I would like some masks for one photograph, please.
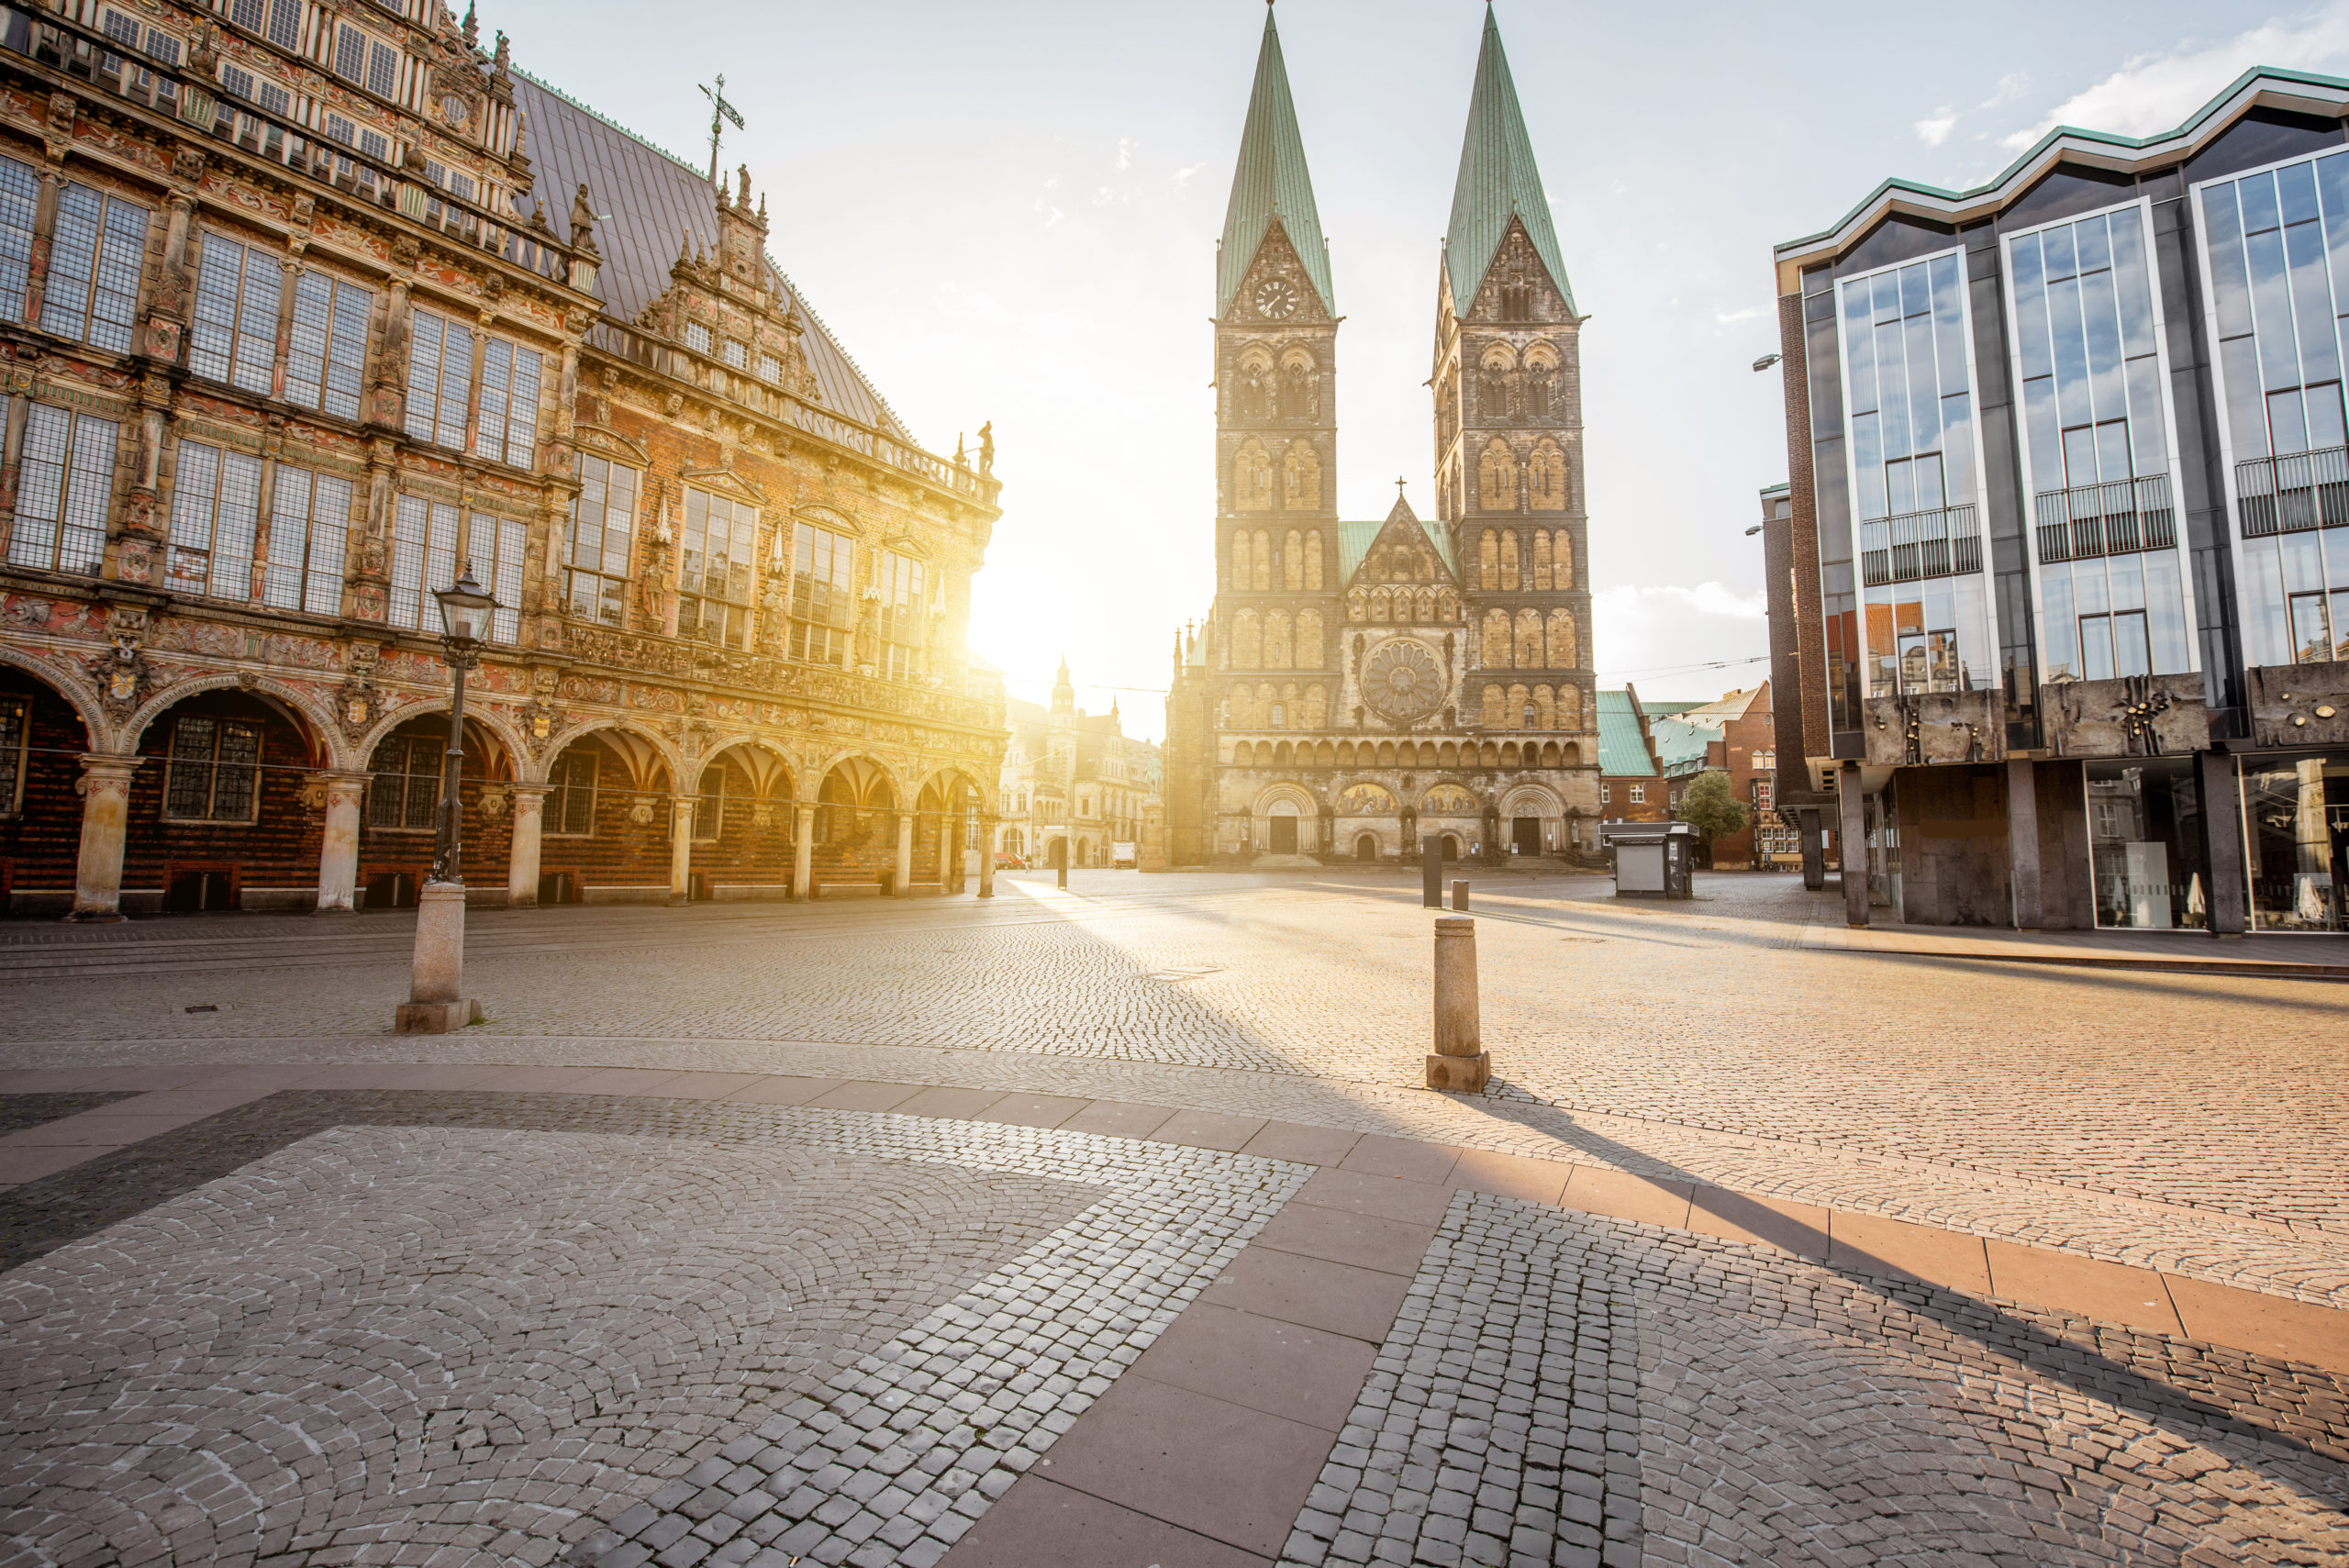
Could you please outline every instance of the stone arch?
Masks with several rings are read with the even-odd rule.
[[[1393,617],[1392,589],[1381,587],[1372,593],[1370,600],[1370,618],[1375,622],[1389,622]]]
[[[1297,815],[1307,817],[1319,816],[1319,805],[1312,794],[1302,785],[1288,780],[1269,784],[1258,795],[1252,809],[1252,816],[1263,817],[1274,815],[1275,806],[1285,805],[1294,807]]]
[[[1499,814],[1504,819],[1527,816],[1553,818],[1563,815],[1563,808],[1554,793],[1542,784],[1523,783],[1514,786],[1504,795]]]
[[[1519,591],[1523,585],[1523,553],[1519,533],[1513,528],[1500,530],[1497,555],[1500,590],[1508,592]]]
[[[1498,534],[1492,528],[1480,529],[1478,544],[1478,585],[1485,590],[1498,590],[1499,584]]]
[[[1347,617],[1349,621],[1360,623],[1368,620],[1369,597],[1363,589],[1357,588],[1350,591],[1347,601]]]
[[[1264,623],[1263,667],[1270,669],[1287,669],[1293,666],[1292,620],[1286,610],[1274,609],[1266,613]]]
[[[699,793],[709,768],[730,751],[741,751],[745,755],[740,764],[763,795],[780,801],[796,800],[799,769],[796,761],[776,740],[762,736],[737,735],[719,739],[696,762],[685,762],[685,793]],[[785,786],[778,792],[771,786],[779,781]]]
[[[1536,592],[1550,591],[1553,586],[1552,531],[1545,529],[1535,529],[1531,535],[1531,586]]]
[[[993,814],[996,806],[996,792],[960,763],[949,762],[935,767],[921,782],[921,790],[935,790],[942,799],[951,799],[950,788],[957,779],[967,784],[976,795],[982,815]]]
[[[1553,687],[1545,683],[1532,687],[1531,698],[1535,717],[1531,728],[1547,730],[1555,728],[1555,715],[1554,694]]]
[[[1251,742],[1242,740],[1234,745],[1230,765],[1237,767],[1251,767],[1254,765],[1253,754],[1254,747]]]
[[[1500,765],[1507,769],[1516,769],[1520,764],[1520,752],[1518,745],[1515,741],[1502,742],[1500,755]]]
[[[855,791],[857,805],[873,809],[896,809],[910,796],[900,775],[891,765],[868,752],[846,751],[833,757],[819,769],[809,768],[807,774],[819,779],[818,793],[838,775]]]
[[[1569,684],[1559,687],[1557,706],[1558,721],[1557,728],[1562,730],[1580,733],[1584,729],[1582,692],[1579,685]]]
[[[1513,372],[1519,368],[1519,357],[1506,341],[1496,340],[1486,345],[1480,355],[1479,369],[1486,371]]]
[[[1286,532],[1282,557],[1283,577],[1282,585],[1286,591],[1295,592],[1302,589],[1303,565],[1302,532],[1292,528]]]
[[[1375,766],[1382,768],[1390,768],[1396,765],[1396,751],[1393,742],[1382,740],[1378,745]]]
[[[0,663],[22,672],[41,683],[72,708],[84,727],[87,750],[93,753],[130,750],[118,744],[112,726],[107,722],[95,691],[81,681],[70,678],[65,672],[21,649],[0,645]]]
[[[632,744],[618,750],[638,773],[640,784],[650,775],[645,762],[657,762],[672,781],[684,777],[686,771],[680,751],[667,737],[642,722],[621,716],[589,716],[577,725],[561,732],[557,743],[550,746],[544,759],[534,759],[528,767],[518,772],[518,783],[547,783],[554,761],[574,742],[603,731],[626,739]],[[373,743],[390,730],[386,724],[369,738],[367,755],[372,756]],[[402,714],[402,722],[418,709]],[[518,751],[517,758],[529,757],[529,751]],[[469,708],[468,720],[477,716]]]
[[[1246,591],[1252,583],[1250,533],[1245,528],[1233,530],[1230,561],[1230,585],[1234,590]]]
[[[1511,666],[1510,618],[1508,611],[1497,607],[1487,610],[1484,619],[1481,653],[1481,662],[1486,668],[1505,669]]]
[[[1440,588],[1437,593],[1437,616],[1440,622],[1451,623],[1459,619],[1459,609],[1456,596],[1450,588]]]
[[[1484,687],[1481,695],[1481,718],[1485,728],[1495,729],[1504,728],[1505,691],[1499,684],[1489,684]]]
[[[307,693],[277,679],[244,672],[221,672],[178,682],[151,696],[119,728],[118,749],[126,754],[136,752],[153,720],[188,698],[212,690],[235,690],[270,700],[306,739],[317,764],[351,771],[364,767],[376,740],[400,721],[448,707],[448,701],[406,707],[395,717],[384,721],[362,746],[350,747],[340,729]],[[519,739],[510,729],[484,717],[484,726],[511,755]],[[25,666],[37,673],[39,666]]]
[[[1553,531],[1553,586],[1560,591],[1569,590],[1575,585],[1574,572],[1574,549],[1570,530],[1561,528]]]
[[[1242,669],[1261,668],[1263,654],[1263,638],[1257,613],[1252,609],[1243,609],[1237,612],[1233,619],[1232,650],[1234,666]]]
[[[1307,530],[1304,542],[1304,585],[1307,592],[1318,592],[1323,588],[1324,553],[1321,532],[1318,528]]]
[[[1319,669],[1324,666],[1325,657],[1324,631],[1321,611],[1308,606],[1297,613],[1295,641],[1295,664],[1297,668]]]
[[[1335,750],[1330,742],[1324,740],[1318,743],[1315,749],[1314,765],[1322,768],[1331,768],[1336,762]],[[1308,706],[1314,699],[1314,695],[1320,689],[1317,686],[1308,693]]]
[[[1324,685],[1319,682],[1308,684],[1303,694],[1302,728],[1319,730],[1327,725],[1327,696]]]
[[[1253,531],[1251,564],[1251,585],[1257,590],[1268,590],[1274,585],[1271,575],[1273,554],[1270,530],[1259,528]]]

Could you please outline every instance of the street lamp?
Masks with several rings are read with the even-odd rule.
[[[444,660],[453,671],[454,684],[450,742],[444,756],[440,797],[436,817],[435,856],[429,881],[461,886],[462,840],[460,797],[466,672],[474,667],[498,604],[473,578],[471,561],[452,585],[435,592],[444,628]]]
[[[419,894],[410,998],[397,1008],[395,1029],[398,1033],[446,1033],[481,1020],[479,1004],[462,995],[465,897],[461,873],[461,778],[466,671],[474,666],[498,604],[474,579],[470,561],[455,584],[436,593],[444,628],[443,656],[454,674],[450,741],[445,753],[436,826],[435,855],[429,881]]]

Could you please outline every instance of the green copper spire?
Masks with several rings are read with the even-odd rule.
[[[1548,206],[1494,15],[1488,5],[1444,255],[1455,306],[1464,312],[1493,263],[1513,215],[1521,220],[1534,249],[1571,310],[1573,299]]]
[[[1275,26],[1269,9],[1219,252],[1217,317],[1228,316],[1234,296],[1275,217],[1279,220],[1327,311],[1335,316],[1326,242],[1322,234]]]

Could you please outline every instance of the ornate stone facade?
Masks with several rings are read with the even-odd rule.
[[[1342,521],[1336,513],[1335,346],[1339,317],[1275,33],[1269,18],[1219,265],[1217,599],[1207,621],[1178,639],[1169,713],[1167,836],[1174,863],[1415,857],[1429,835],[1455,855],[1550,855],[1593,848],[1598,802],[1578,366],[1579,327],[1496,30],[1487,29],[1440,290],[1433,378],[1438,517],[1424,522],[1400,495],[1383,521]]]
[[[685,898],[961,885],[993,809],[1004,744],[1002,689],[964,651],[970,586],[999,512],[992,437],[949,460],[922,450],[767,257],[768,211],[743,172],[719,186],[509,67],[505,38],[486,50],[434,0],[408,0],[401,17],[296,6],[304,25],[282,36],[272,14],[152,4],[109,31],[18,17],[0,49],[0,371],[6,415],[0,466],[0,883],[13,909],[103,916],[167,905],[341,908],[407,896],[423,867],[451,687],[431,595],[468,562],[504,606],[469,691],[463,802],[475,898]],[[121,820],[93,829],[81,803],[103,799]],[[666,276],[645,277],[641,256],[673,254]]]

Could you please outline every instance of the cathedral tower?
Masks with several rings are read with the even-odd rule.
[[[1441,272],[1433,375],[1435,455],[1440,515],[1449,526],[1465,584],[1477,678],[1469,697],[1485,730],[1553,729],[1581,738],[1581,751],[1595,754],[1596,703],[1592,687],[1577,315],[1548,205],[1496,22],[1488,7]]]

